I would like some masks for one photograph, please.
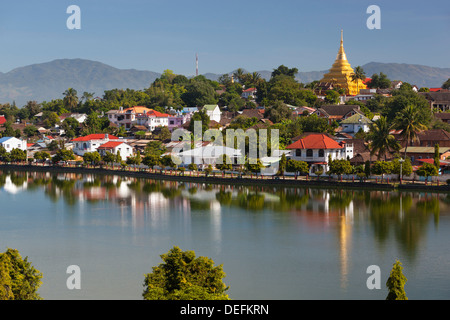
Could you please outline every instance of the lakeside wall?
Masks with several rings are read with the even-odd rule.
[[[196,176],[182,175],[177,170],[176,174],[153,173],[144,171],[122,170],[117,170],[102,168],[70,167],[66,166],[44,166],[24,165],[0,164],[0,169],[11,171],[62,173],[94,174],[103,175],[114,175],[159,180],[212,184],[223,185],[244,185],[292,187],[304,187],[336,189],[379,190],[392,191],[396,190],[403,191],[445,192],[450,192],[450,185],[445,185],[405,184],[401,185],[397,184],[353,181],[319,180],[315,178],[304,179],[284,179],[281,177],[277,178],[269,176],[263,178],[259,177],[251,178],[246,177],[242,178],[232,178],[217,176]]]

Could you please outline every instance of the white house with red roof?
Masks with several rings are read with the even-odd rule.
[[[115,155],[119,153],[123,161],[126,161],[127,158],[133,155],[133,147],[123,141],[108,141],[97,148],[98,153],[102,156],[106,155],[107,151]]]
[[[73,152],[79,156],[83,156],[87,152],[92,152],[96,151],[101,146],[110,141],[122,141],[124,140],[115,136],[107,134],[92,134],[74,139],[72,140],[73,146]]]
[[[310,174],[313,175],[318,170],[323,170],[323,172],[329,171],[328,161],[330,156],[332,160],[349,159],[353,158],[353,144],[349,144],[344,141],[339,142],[333,139],[330,135],[322,133],[306,133],[299,137],[290,145],[285,148],[288,150],[292,150],[290,158],[295,160],[307,162],[310,167]]]
[[[241,96],[242,98],[249,99],[249,98],[252,99],[256,97],[257,89],[255,88],[250,88],[243,90]]]
[[[169,121],[172,117],[171,115],[164,113],[162,113],[152,109],[149,109],[144,112],[140,114],[136,115],[136,124],[145,126],[149,129],[147,130],[153,131],[158,127],[169,127]]]
[[[144,125],[151,131],[155,130],[156,127],[160,127],[169,126],[169,119],[171,116],[146,107],[140,106],[134,106],[134,107],[123,109],[122,107],[118,110],[111,110],[106,113],[110,121],[115,124],[119,126],[124,126],[127,130],[131,129],[133,125]]]

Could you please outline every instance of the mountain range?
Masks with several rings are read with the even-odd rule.
[[[162,75],[156,72],[130,69],[119,69],[100,62],[82,59],[59,59],[50,62],[35,64],[17,68],[5,73],[0,73],[0,104],[15,102],[18,107],[25,105],[27,101],[34,100],[40,102],[61,98],[65,90],[70,87],[76,89],[81,97],[84,91],[94,93],[94,96],[102,97],[105,90],[131,88],[129,89],[141,90],[149,87],[154,80]],[[440,87],[450,76],[450,68],[441,68],[409,64],[371,62],[362,66],[367,76],[382,72],[392,80],[401,80],[420,87]],[[328,70],[323,71],[299,72],[296,77],[299,82],[306,83],[320,79]],[[263,70],[257,72],[266,80],[270,79],[271,71]],[[222,74],[206,73],[205,77],[215,81]]]

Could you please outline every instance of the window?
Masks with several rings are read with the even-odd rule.
[[[296,149],[296,157],[301,157],[302,155],[302,150],[300,149]]]
[[[309,157],[313,157],[313,150],[312,149],[308,149],[306,152],[306,156]]]
[[[324,157],[324,151],[325,150],[321,149],[319,151],[319,157]]]

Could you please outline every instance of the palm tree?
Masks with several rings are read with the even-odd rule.
[[[78,103],[77,91],[76,90],[72,88],[68,88],[63,94],[65,96],[63,100],[64,101],[64,105],[67,107],[69,111],[73,111],[77,105]]]
[[[418,109],[413,105],[407,105],[402,111],[398,113],[393,123],[395,129],[401,131],[401,136],[406,142],[404,153],[404,159],[406,159],[408,145],[413,142],[419,141],[418,134],[421,130],[426,130],[427,128],[422,121],[421,115]]]
[[[366,77],[365,73],[362,67],[358,66],[354,69],[354,72],[351,76],[352,81],[357,83],[357,91],[359,95],[359,80],[363,81],[367,78]]]
[[[240,68],[238,68],[233,74],[234,78],[235,78],[240,82],[238,83],[242,83],[245,75],[245,73],[244,69]]]
[[[377,159],[380,160],[384,156],[386,161],[386,156],[388,152],[394,151],[398,151],[400,149],[400,145],[393,135],[391,134],[392,126],[387,121],[385,117],[381,116],[380,118],[373,122],[369,132],[368,133],[366,138],[369,143],[368,148],[369,146],[370,154],[371,156],[377,153]]]

